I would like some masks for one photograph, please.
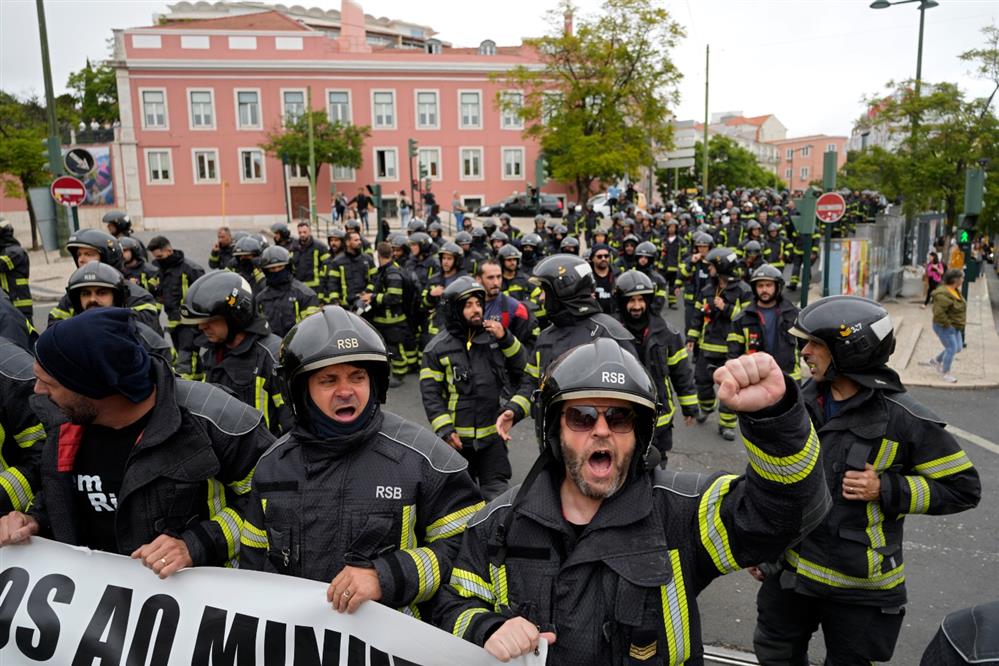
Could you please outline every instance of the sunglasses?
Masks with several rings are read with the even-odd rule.
[[[572,406],[564,409],[563,414],[566,424],[570,430],[578,432],[588,432],[595,427],[600,415],[603,415],[609,429],[616,433],[628,433],[633,431],[637,414],[631,407],[610,407],[602,410],[592,406]]]
[[[606,254],[599,254],[594,256],[595,259],[608,259],[610,255]]]

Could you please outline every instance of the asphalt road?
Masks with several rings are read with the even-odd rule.
[[[916,516],[908,518],[904,547],[907,564],[909,599],[905,621],[892,664],[915,665],[945,614],[963,607],[999,598],[999,529],[999,499],[990,481],[999,477],[999,452],[961,441],[984,481],[983,500],[977,509],[955,516],[937,517]],[[751,651],[757,583],[746,573],[739,572],[717,580],[700,596],[704,643]],[[996,443],[999,439],[995,410],[999,402],[999,390],[913,389],[912,394],[956,427]],[[717,420],[715,415],[702,426],[677,426],[670,463],[674,468],[693,471],[742,471],[748,462],[741,445],[724,441],[716,434]],[[509,449],[516,483],[523,478],[538,453],[532,422],[526,421],[513,428]],[[387,409],[421,423],[426,423],[415,376],[409,376],[403,386],[390,392]],[[166,233],[190,259],[205,266],[214,234],[204,230]],[[820,664],[825,652],[818,636],[812,643],[812,661]],[[682,327],[682,311],[667,311],[667,319],[677,328]],[[999,283],[992,274],[990,286],[999,306]],[[36,308],[36,319],[44,320],[47,306]],[[144,233],[139,235],[146,241],[152,234]]]

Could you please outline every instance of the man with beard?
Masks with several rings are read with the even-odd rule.
[[[443,306],[446,327],[434,337],[424,350],[420,379],[421,395],[427,418],[437,435],[461,453],[469,461],[469,473],[478,484],[483,497],[489,500],[506,491],[512,472],[506,447],[496,432],[495,421],[500,409],[501,396],[518,384],[526,365],[527,353],[520,341],[497,321],[483,319],[485,289],[471,277],[461,276],[444,290]]]
[[[224,387],[238,399],[261,412],[268,429],[277,436],[291,428],[291,415],[284,405],[275,371],[281,339],[271,333],[267,321],[258,310],[251,288],[242,277],[227,271],[216,271],[203,276],[194,282],[186,293],[181,309],[182,323],[197,327],[201,334],[196,341],[201,348],[201,363],[205,373],[205,381]]]
[[[148,248],[154,257],[161,276],[158,298],[162,304],[167,316],[169,333],[176,353],[175,369],[182,378],[190,380],[202,380],[203,370],[199,362],[198,347],[195,341],[197,327],[182,322],[181,307],[189,287],[204,274],[204,270],[196,264],[185,258],[183,251],[173,249],[168,239],[163,236],[156,236],[150,240]],[[247,241],[250,237],[239,240],[240,244]]]
[[[308,222],[302,221],[297,225],[298,242],[293,244],[290,250],[290,257],[294,275],[301,283],[315,291],[320,298],[324,298],[327,284],[326,267],[330,255],[327,247],[312,236],[311,227]]]
[[[484,316],[486,320],[496,321],[511,332],[528,349],[532,348],[540,332],[537,320],[528,305],[502,292],[502,270],[497,260],[488,258],[479,265],[476,279],[483,287],[485,291]]]
[[[633,336],[639,359],[648,371],[657,389],[659,409],[656,425],[654,444],[662,459],[662,467],[666,464],[667,454],[672,448],[672,435],[675,410],[674,395],[677,395],[686,426],[692,425],[698,413],[697,397],[693,379],[693,373],[686,348],[680,335],[669,323],[652,311],[656,288],[649,277],[636,269],[619,275],[615,288],[615,297],[617,301],[617,317]]]
[[[29,320],[33,315],[33,304],[29,284],[30,262],[27,253],[15,238],[13,226],[7,221],[0,218],[0,290],[5,292],[15,307],[19,309]]]
[[[733,318],[731,331],[728,336],[728,358],[735,358],[743,354],[766,352],[776,360],[781,370],[796,380],[801,379],[798,341],[789,333],[793,327],[799,311],[794,304],[782,296],[784,281],[782,273],[779,269],[768,264],[764,264],[750,275],[750,286],[755,298]]]
[[[217,241],[213,244],[208,263],[210,269],[227,269],[233,261],[233,240],[231,231],[228,226],[220,226],[217,231]]]
[[[547,369],[541,385],[536,432],[542,452],[523,484],[496,498],[470,520],[447,586],[442,589],[437,624],[505,661],[534,651],[542,638],[549,643],[548,664],[580,666],[640,663],[701,663],[702,649],[696,597],[714,578],[753,564],[761,553],[778,553],[820,521],[830,501],[818,463],[819,447],[793,382],[786,380],[770,357],[762,353],[730,361],[716,374],[721,396],[740,416],[749,462],[743,475],[681,473],[655,469],[658,459],[652,446],[656,420],[657,388],[639,361],[612,339],[599,339],[575,348]]]
[[[611,262],[611,248],[604,243],[594,243],[591,249],[590,258],[594,282],[594,294],[601,310],[606,314],[615,314],[615,304],[613,296],[616,272]]]
[[[289,267],[290,255],[284,248],[273,246],[263,251],[260,260],[264,273],[266,285],[256,299],[270,327],[270,331],[282,339],[299,321],[319,310],[320,302],[316,293],[293,276]]]
[[[255,463],[274,440],[263,426],[260,413],[228,396],[222,389],[205,384],[176,379],[166,361],[148,354],[138,341],[130,313],[120,308],[94,308],[48,329],[39,338],[34,372],[37,379],[32,405],[49,435],[42,454],[40,490],[27,513],[12,512],[0,519],[0,545],[22,542],[35,535],[139,559],[162,579],[186,567],[235,565],[240,547],[240,533]]]
[[[363,245],[360,232],[356,230],[350,230],[345,233],[345,250],[332,263],[329,275],[329,292],[331,296],[331,302],[339,302],[343,307],[350,308],[354,307],[358,299],[365,290],[370,281],[374,277],[375,269],[372,257],[362,251]]]
[[[423,427],[383,410],[390,370],[384,342],[372,325],[339,307],[330,306],[298,323],[281,349],[280,364],[286,401],[295,412],[295,428],[259,459],[253,481],[251,506],[243,526],[240,568],[272,572],[328,583],[326,598],[338,612],[353,612],[364,602],[375,601],[415,617],[428,617],[438,588],[449,576],[451,561],[460,544],[465,523],[483,505],[460,455]]]

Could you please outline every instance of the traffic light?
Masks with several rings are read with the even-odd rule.
[[[418,153],[418,142],[414,139],[408,139],[408,151],[409,157],[414,158],[412,157],[417,157]]]
[[[959,227],[957,234],[957,242],[960,250],[966,254],[970,251],[977,225],[978,219],[978,214],[965,214],[960,217]]]

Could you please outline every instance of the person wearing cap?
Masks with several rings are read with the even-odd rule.
[[[36,535],[72,545],[132,556],[163,579],[186,567],[235,565],[239,554],[242,522],[256,461],[275,439],[264,427],[260,413],[212,385],[176,379],[167,361],[147,353],[140,343],[130,314],[122,308],[95,308],[48,329],[39,338],[34,372],[37,380],[31,406],[46,427],[47,439],[42,455],[40,488],[27,512],[12,512],[0,519],[0,545],[18,543]]]
[[[951,515],[977,506],[982,492],[978,471],[939,417],[907,393],[896,372],[886,365],[896,345],[891,317],[877,302],[855,296],[834,296],[816,301],[801,311],[790,333],[806,341],[801,354],[812,373],[801,392],[821,443],[825,481],[834,499],[831,511],[815,529],[773,561],[750,571],[762,584],[757,597],[758,618],[754,638],[755,653],[761,664],[806,664],[809,645],[813,632],[822,627],[827,663],[852,664],[890,661],[903,623],[906,595],[903,537],[905,518],[913,514]]]
[[[796,320],[799,310],[792,302],[783,296],[784,278],[780,269],[769,264],[763,264],[750,275],[749,282],[753,297],[752,301],[733,317],[731,329],[727,338],[728,349],[727,358],[734,358],[746,354],[765,352],[774,357],[782,371],[798,382],[801,378],[800,358],[798,340],[789,332]]]
[[[276,245],[264,250],[260,258],[260,262],[264,273],[266,286],[256,295],[256,300],[273,333],[281,339],[300,321],[320,308],[320,300],[316,293],[293,276],[289,267],[290,256],[287,250]]]
[[[502,395],[517,386],[526,367],[527,351],[518,339],[497,321],[484,319],[485,288],[470,276],[461,276],[451,283],[443,292],[444,327],[424,349],[420,374],[420,387],[423,405],[429,422],[437,435],[461,453],[469,461],[469,473],[478,484],[482,495],[488,500],[506,491],[512,472],[506,446],[497,434],[495,422],[500,410]]]
[[[182,322],[181,307],[190,286],[205,273],[203,268],[185,257],[183,251],[174,249],[168,239],[163,236],[156,236],[149,240],[148,247],[160,272],[160,286],[157,298],[163,306],[168,321],[167,328],[176,353],[174,361],[176,370],[181,377],[190,380],[199,380],[203,378],[203,369],[199,363],[198,346],[195,341],[198,327]]]
[[[28,405],[34,390],[35,377],[33,372],[34,358],[29,351],[10,340],[0,337],[0,516],[13,511],[26,511],[32,502],[39,483],[39,467],[46,432],[39,419]],[[4,316],[0,310],[0,320]]]
[[[33,316],[33,302],[29,285],[30,267],[30,261],[27,253],[15,237],[13,226],[6,219],[0,218],[0,288],[9,298],[13,304],[17,308],[30,320]]]
[[[648,663],[699,663],[704,659],[696,597],[714,578],[756,563],[762,553],[777,554],[822,518],[830,500],[822,478],[819,446],[799,398],[799,390],[764,353],[730,361],[716,372],[721,398],[739,415],[749,462],[743,475],[686,473],[659,469],[653,439],[657,418],[657,388],[641,362],[614,340],[601,338],[573,348],[547,368],[537,400],[536,434],[541,453],[524,482],[491,501],[470,520],[435,619],[439,627],[482,647],[503,662],[532,652],[543,638],[549,642],[548,664],[579,666]]]
[[[337,306],[329,306],[300,322],[288,336],[279,356],[285,401],[294,410],[295,428],[259,459],[253,479],[250,506],[243,525],[240,568],[283,574],[328,583],[326,598],[337,611],[353,612],[361,604],[372,600],[418,618],[429,619],[439,586],[449,577],[451,561],[459,546],[465,523],[483,504],[460,454],[425,428],[383,409],[390,372],[385,342],[371,324]]]
[[[608,244],[601,242],[592,243],[589,260],[591,264],[594,282],[594,295],[602,311],[606,314],[614,315],[616,306],[613,296],[617,271],[612,259],[614,254]]]

